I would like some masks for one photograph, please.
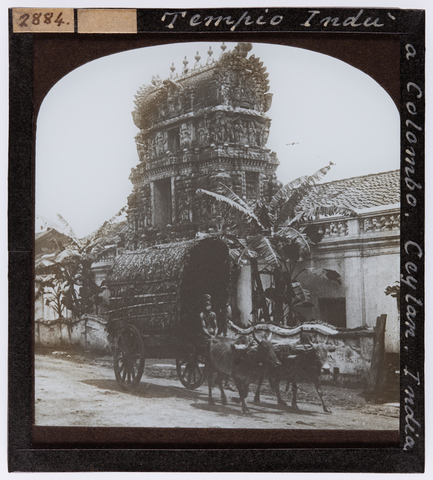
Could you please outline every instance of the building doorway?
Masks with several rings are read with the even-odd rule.
[[[154,182],[154,226],[158,228],[163,228],[171,223],[172,213],[171,202],[172,204],[171,178],[168,178],[160,180]]]
[[[338,298],[319,298],[319,307],[321,316],[321,320],[332,325],[336,327],[341,327],[345,328],[347,326],[346,321],[346,302],[344,297],[340,297]]]

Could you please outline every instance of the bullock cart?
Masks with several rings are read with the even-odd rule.
[[[230,262],[228,249],[224,242],[216,238],[204,238],[154,246],[143,250],[124,253],[117,256],[107,279],[107,285],[110,292],[110,307],[107,329],[114,346],[114,370],[117,382],[124,390],[131,390],[138,386],[143,374],[146,359],[175,359],[179,380],[188,389],[198,388],[205,380],[205,370],[204,355],[206,342],[201,329],[200,313],[203,309],[203,296],[208,293],[212,298],[212,309],[218,314],[224,311],[227,300],[230,270]]]

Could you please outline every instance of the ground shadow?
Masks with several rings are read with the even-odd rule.
[[[83,383],[104,390],[106,394],[122,393],[141,398],[162,398],[177,398],[194,401],[191,406],[198,409],[206,411],[214,411],[218,413],[244,416],[241,409],[240,399],[237,395],[228,396],[228,401],[233,405],[222,405],[219,399],[216,399],[216,405],[208,405],[208,393],[202,389],[193,390],[189,390],[182,386],[172,385],[159,385],[154,383],[142,381],[134,391],[126,391],[121,388],[115,379],[90,379],[81,381]],[[250,415],[262,414],[281,415],[290,411],[290,407],[281,406],[275,403],[266,402],[254,403],[247,400],[247,404],[250,411]],[[295,413],[309,415],[313,414],[313,412],[299,411],[295,411]]]
[[[135,390],[129,391],[123,390],[114,379],[90,379],[88,380],[83,380],[82,383],[93,386],[100,389],[113,391],[140,397],[145,398],[174,398],[194,399],[196,400],[201,397],[208,397],[199,390],[189,390],[182,386],[160,385],[142,381]]]
[[[204,411],[219,413],[225,415],[234,415],[239,417],[252,416],[258,418],[262,415],[282,415],[285,413],[280,410],[267,410],[253,406],[248,403],[249,412],[245,414],[242,411],[241,406],[226,405],[219,403],[213,405],[209,405],[206,399],[206,403],[194,403],[190,405],[197,409]]]

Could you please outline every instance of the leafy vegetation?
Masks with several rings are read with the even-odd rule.
[[[340,275],[335,270],[306,268],[302,265],[311,252],[311,246],[318,240],[316,229],[308,228],[309,222],[322,216],[343,215],[355,215],[354,211],[348,208],[334,206],[324,197],[319,204],[302,208],[301,202],[327,173],[331,167],[332,163],[313,174],[300,177],[285,185],[268,202],[263,197],[248,204],[227,186],[221,184],[220,190],[223,194],[200,189],[197,194],[209,200],[219,214],[225,218],[228,229],[225,235],[231,244],[231,255],[239,264],[247,257],[251,265],[254,286],[253,299],[253,313],[257,322],[264,321],[287,325],[296,325],[306,320],[303,311],[313,305],[310,300],[310,293],[305,286],[308,275],[320,276],[323,280],[340,282]]]
[[[36,296],[44,294],[45,304],[52,309],[57,317],[56,322],[68,325],[69,336],[74,324],[85,314],[97,313],[102,301],[101,293],[104,289],[96,284],[90,267],[110,250],[110,243],[115,243],[120,224],[116,222],[118,216],[122,215],[123,209],[111,219],[103,224],[97,231],[83,239],[78,239],[66,220],[58,214],[58,220],[61,226],[63,237],[67,239],[64,243],[58,241],[55,237],[51,240],[54,244],[54,252],[37,258],[35,264]],[[65,310],[72,312],[72,318],[64,318]]]

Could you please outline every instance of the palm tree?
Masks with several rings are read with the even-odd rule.
[[[68,223],[62,216],[58,214],[58,220],[61,226],[61,233],[67,236],[69,241],[66,246],[56,242],[56,249],[55,254],[36,262],[35,268],[36,274],[39,279],[45,294],[49,297],[49,304],[59,316],[59,320],[63,320],[62,311],[62,306],[70,310],[75,318],[79,318],[83,315],[89,313],[98,306],[101,300],[100,293],[104,290],[94,282],[90,267],[100,256],[104,251],[104,247],[117,233],[116,219],[122,214],[126,207],[119,212],[90,235],[82,239],[78,238]]]
[[[228,187],[221,183],[221,194],[201,189],[197,190],[197,194],[206,198],[220,210],[220,214],[227,218],[233,234],[227,236],[232,243],[232,256],[239,264],[245,256],[251,263],[253,282],[253,313],[259,322],[263,319],[268,323],[273,318],[274,322],[294,325],[303,321],[302,308],[312,306],[309,292],[300,281],[300,277],[310,274],[321,276],[325,279],[340,282],[340,275],[333,270],[325,269],[302,268],[302,262],[309,254],[314,237],[314,231],[305,227],[309,222],[322,216],[345,215],[355,215],[354,211],[349,208],[332,205],[328,198],[322,199],[321,203],[303,209],[301,202],[314,188],[317,182],[325,176],[333,164],[327,165],[313,174],[300,177],[285,185],[267,202],[262,198],[248,204]],[[271,277],[271,285],[265,289],[261,278],[263,274]],[[259,263],[259,258],[264,261],[264,268]],[[238,244],[234,246],[233,241],[235,236]]]

